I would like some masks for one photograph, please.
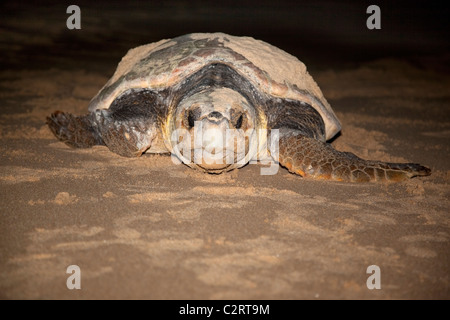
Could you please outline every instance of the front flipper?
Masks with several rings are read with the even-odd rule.
[[[330,144],[311,138],[305,136],[293,130],[289,130],[281,133],[279,144],[279,163],[293,173],[298,174],[304,177],[310,177],[316,179],[328,179],[340,181],[362,182],[377,181],[399,181],[418,176],[427,176],[431,174],[431,170],[418,164],[404,163],[388,163],[377,161],[372,161],[364,160],[349,152],[341,152],[334,149]]]
[[[146,150],[150,148],[153,141],[157,134],[156,122],[151,118],[139,117],[131,117],[123,119],[119,119],[117,115],[107,110],[97,110],[95,113],[96,125],[104,143],[111,151],[125,157],[140,157]]]
[[[54,113],[47,118],[47,124],[58,139],[64,142],[71,147],[82,148],[91,147],[95,145],[105,145],[112,151],[122,156],[129,157],[137,157],[149,149],[158,132],[158,126],[157,121],[162,109],[159,95],[149,90],[135,90],[131,89],[126,92],[114,100],[109,109],[96,111],[83,116],[76,116],[71,114],[58,111]]]
[[[93,114],[90,114],[82,116],[76,116],[69,113],[65,113],[60,111],[56,111],[47,118],[47,124],[54,135],[61,141],[74,148],[88,148],[97,145],[104,145],[103,141],[95,127],[93,125]]]

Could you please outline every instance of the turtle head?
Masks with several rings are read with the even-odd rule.
[[[245,97],[238,92],[228,88],[209,88],[203,90],[184,97],[179,103],[175,110],[173,128],[171,132],[171,140],[172,154],[176,155],[181,161],[191,167],[212,173],[219,173],[244,166],[257,153],[256,138],[256,130],[257,122],[255,110]]]

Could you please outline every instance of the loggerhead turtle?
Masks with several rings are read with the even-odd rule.
[[[156,153],[171,153],[188,166],[211,173],[219,173],[241,167],[264,154],[273,157],[275,161],[293,173],[306,177],[360,182],[371,181],[398,181],[416,176],[430,175],[430,169],[419,164],[403,163],[392,163],[364,160],[351,153],[336,151],[327,141],[341,130],[339,121],[317,85],[307,71],[305,65],[293,56],[267,43],[248,37],[238,37],[220,33],[207,34],[197,33],[145,45],[130,50],[123,58],[113,76],[90,102],[88,114],[79,116],[57,111],[47,118],[47,124],[58,139],[73,147],[85,148],[97,145],[105,145],[112,151],[122,156],[137,157],[145,152]],[[272,140],[267,138],[276,131],[277,149]]]

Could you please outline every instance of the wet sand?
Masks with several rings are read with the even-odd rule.
[[[73,150],[55,139],[45,124],[45,117],[57,109],[79,114],[86,112],[89,101],[111,76],[122,53],[121,47],[99,66],[102,53],[85,45],[80,58],[29,50],[38,40],[9,20],[9,33],[4,33],[3,50],[9,41],[4,34],[23,34],[23,48],[10,47],[5,59],[9,63],[0,71],[0,299],[449,299],[450,169],[450,77],[447,71],[423,62],[421,65],[399,58],[381,58],[356,64],[313,64],[307,65],[343,125],[342,133],[331,142],[339,150],[350,151],[361,157],[392,162],[417,162],[432,168],[432,175],[400,183],[342,183],[342,182],[312,181],[291,174],[281,167],[275,176],[260,176],[260,165],[249,165],[233,172],[213,176],[195,171],[183,165],[175,165],[167,155],[143,155],[141,158],[130,159],[113,154],[106,147]],[[78,265],[82,271],[81,290],[67,290],[68,265]],[[367,267],[376,264],[381,270],[381,290],[370,290],[367,288]],[[103,43],[98,37],[85,38],[90,44]],[[38,68],[32,62],[19,65],[24,58],[40,62]],[[59,31],[53,18],[45,23]]]

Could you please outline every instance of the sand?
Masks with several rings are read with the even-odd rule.
[[[307,180],[281,169],[274,176],[261,176],[259,165],[249,165],[241,169],[220,175],[203,174],[182,165],[175,165],[167,155],[146,155],[136,159],[124,158],[112,153],[105,147],[74,150],[57,141],[45,125],[45,116],[58,109],[79,114],[85,113],[90,100],[106,82],[119,61],[108,61],[100,68],[88,58],[82,58],[84,67],[70,68],[70,59],[49,55],[39,68],[11,64],[0,71],[0,191],[0,298],[9,299],[336,299],[450,299],[449,281],[450,201],[450,144],[450,78],[447,73],[421,67],[400,59],[380,59],[349,67],[313,68],[311,73],[342,123],[343,131],[332,143],[339,150],[351,151],[362,157],[387,161],[417,162],[432,167],[432,175],[399,183],[383,184],[369,183],[359,184]],[[66,268],[77,264],[81,271],[81,290],[68,290]],[[381,289],[369,290],[366,284],[369,275],[365,272],[370,265],[380,266]],[[28,36],[24,41],[41,41]]]

